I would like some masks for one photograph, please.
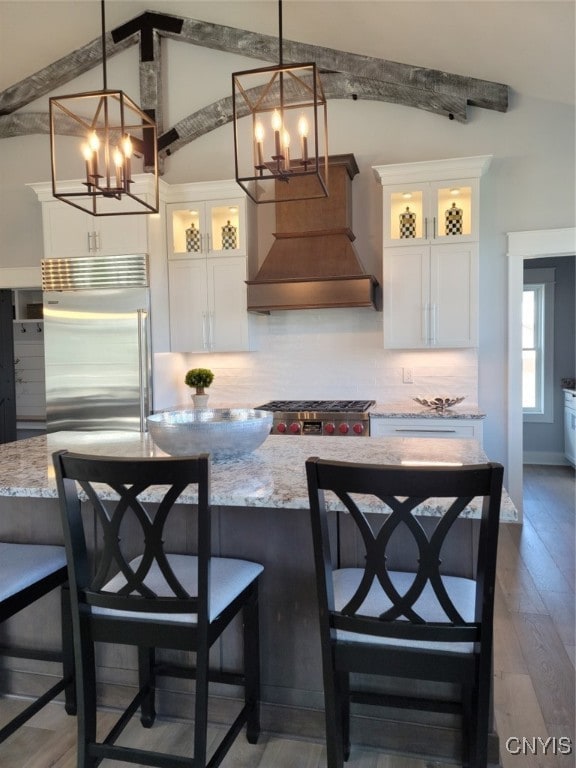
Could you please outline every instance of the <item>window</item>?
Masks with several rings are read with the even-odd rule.
[[[553,384],[554,306],[554,269],[526,269],[524,273],[524,286],[522,306],[522,404],[525,421],[553,422]]]

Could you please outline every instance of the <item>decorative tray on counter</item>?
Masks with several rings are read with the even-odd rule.
[[[424,397],[421,396],[412,398],[421,405],[439,411],[444,411],[462,402],[465,398],[465,396],[440,396]]]

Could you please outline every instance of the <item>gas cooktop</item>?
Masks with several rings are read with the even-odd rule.
[[[258,410],[266,410],[276,412],[294,413],[297,412],[319,412],[342,413],[352,413],[365,412],[376,403],[374,400],[300,400],[296,401],[286,400],[274,400],[257,407]]]
[[[273,422],[271,433],[281,435],[304,435],[369,436],[369,416],[368,411],[376,402],[372,400],[301,400],[297,401],[277,400],[258,406],[259,410],[273,411]]]

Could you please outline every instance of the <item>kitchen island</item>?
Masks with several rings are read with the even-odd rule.
[[[476,441],[417,438],[344,439],[336,437],[268,437],[259,449],[242,458],[213,462],[211,496],[214,512],[214,554],[249,558],[264,564],[261,598],[262,642],[262,721],[265,729],[323,738],[323,709],[320,652],[317,625],[313,563],[304,462],[309,456],[374,463],[413,464],[431,463],[450,464],[485,462],[486,456]],[[85,433],[73,432],[50,434],[0,446],[0,539],[58,543],[62,541],[51,453],[61,449],[101,455],[136,456],[164,455],[145,433]],[[410,722],[412,714],[388,710],[374,729],[372,714],[353,717],[353,740],[369,744],[386,743],[390,748],[405,749],[408,743],[415,752],[439,758],[452,757],[458,752],[459,730],[453,716],[420,714],[417,739]],[[127,699],[134,684],[136,661],[123,647],[105,649],[99,660],[102,702],[111,706]],[[39,632],[58,646],[58,631],[51,614],[57,611],[57,601],[50,598],[28,619],[10,626],[20,641],[33,644]],[[445,559],[464,575],[471,571],[470,552],[480,510],[471,504],[458,531],[458,541]],[[190,709],[182,694],[187,691],[187,681],[170,681],[159,693],[159,713],[181,716]],[[186,519],[194,512],[195,493],[181,495],[170,549],[185,552],[188,546]],[[40,669],[19,662],[10,678],[10,690],[20,692],[35,690]],[[357,540],[346,535],[345,515],[342,520],[342,562],[355,563],[362,555]],[[240,657],[241,648],[236,627],[224,641],[228,660]],[[237,702],[219,697],[212,717],[229,719]],[[442,504],[431,501],[421,509],[423,526],[442,513]],[[508,496],[504,493],[501,514],[502,523],[515,522],[518,514]],[[403,557],[402,543],[390,559]],[[379,508],[367,505],[366,511],[379,513]]]

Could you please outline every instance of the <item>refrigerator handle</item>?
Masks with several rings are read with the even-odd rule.
[[[148,368],[147,350],[146,325],[147,311],[143,309],[137,310],[138,328],[138,348],[139,370],[139,399],[140,421],[140,432],[146,432],[147,400]]]

